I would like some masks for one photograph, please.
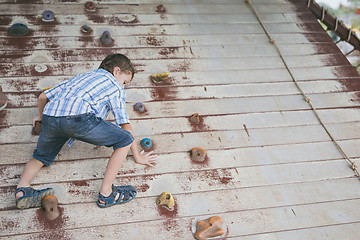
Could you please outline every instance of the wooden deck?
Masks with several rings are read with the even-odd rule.
[[[0,113],[0,239],[7,239],[192,239],[197,221],[216,215],[224,219],[224,235],[217,239],[271,240],[360,239],[360,182],[315,116],[309,105],[297,89],[276,48],[272,45],[255,15],[245,0],[162,0],[166,13],[154,12],[159,0],[106,1],[96,2],[96,13],[85,12],[85,1],[35,0],[33,4],[1,0],[0,11],[0,83],[9,100],[8,107]],[[61,215],[55,222],[46,220],[42,209],[19,210],[15,208],[14,192],[25,163],[30,159],[38,137],[31,134],[31,121],[36,112],[36,99],[42,88],[49,87],[75,75],[96,68],[105,55],[118,51],[132,59],[137,71],[134,80],[127,88],[128,113],[135,130],[138,143],[144,137],[152,138],[159,158],[155,169],[137,165],[130,155],[119,173],[116,183],[134,185],[138,190],[138,197],[129,203],[101,210],[95,203],[107,161],[113,150],[76,141],[72,147],[64,146],[53,166],[43,168],[33,183],[36,188],[53,187],[59,200]],[[251,0],[264,25],[278,45],[291,72],[318,110],[321,118],[347,155],[359,165],[360,151],[360,77],[306,7],[305,0]],[[155,203],[158,195],[165,191],[173,194],[176,202],[174,211],[170,212],[158,207]],[[7,34],[8,27],[17,22],[28,24],[30,35],[22,37],[12,37]],[[189,151],[194,147],[201,147],[207,150],[208,160],[200,165],[191,162]],[[168,71],[171,78],[158,86],[149,79],[150,74]],[[109,46],[102,45],[99,39],[104,30],[109,30],[115,42]],[[43,10],[54,10],[55,22],[43,23],[41,19]],[[133,104],[142,101],[148,110],[141,115],[133,111]],[[194,113],[200,113],[200,124],[190,124],[189,117]],[[81,33],[80,28],[85,23],[95,30],[90,34]]]

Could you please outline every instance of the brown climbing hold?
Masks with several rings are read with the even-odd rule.
[[[165,73],[153,74],[150,76],[152,80],[156,83],[160,83],[167,79],[169,75],[169,72],[167,72]]]
[[[32,128],[32,135],[40,135],[41,128],[42,124],[41,121],[36,121],[35,123],[35,127]]]
[[[203,149],[198,147],[194,147],[191,152],[191,159],[196,162],[204,162],[205,160],[206,154],[206,150]]]
[[[7,98],[5,94],[3,93],[2,88],[0,85],[0,111],[4,109],[5,109],[5,108],[7,105]]]
[[[156,8],[156,12],[165,13],[166,11],[165,7],[161,4],[162,5],[158,5]]]
[[[169,209],[172,210],[175,204],[175,202],[173,197],[170,193],[166,192],[163,192],[158,198],[156,202],[158,206],[165,206]]]
[[[190,118],[190,122],[196,124],[200,123],[199,113],[194,113]]]
[[[196,228],[195,238],[199,240],[204,240],[207,238],[209,238],[223,235],[224,233],[223,229],[221,228],[223,223],[223,219],[218,216],[214,216],[207,219],[199,221]]]
[[[89,12],[94,12],[96,11],[95,4],[95,3],[91,1],[87,1],[89,2],[86,2],[85,6],[85,10]]]
[[[47,219],[52,220],[54,220],[59,216],[58,201],[56,197],[52,195],[51,195],[44,197],[42,200],[42,205],[45,211],[45,215]]]

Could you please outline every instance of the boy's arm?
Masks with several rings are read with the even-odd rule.
[[[44,92],[42,92],[38,98],[38,113],[33,119],[33,127],[35,127],[35,122],[37,121],[41,121],[44,108],[48,101],[48,99]]]
[[[152,152],[146,153],[143,151],[139,152],[138,147],[135,141],[134,141],[131,146],[131,150],[136,163],[146,165],[152,167],[154,167],[154,162],[157,158],[157,155],[153,155]],[[132,126],[128,123],[124,124],[120,124],[123,129],[129,131],[134,137],[134,132]]]

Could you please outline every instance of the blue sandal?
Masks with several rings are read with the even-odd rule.
[[[25,209],[35,207],[40,207],[41,205],[41,201],[45,196],[54,195],[54,191],[52,188],[48,188],[40,190],[36,190],[31,187],[21,187],[16,189],[15,195],[15,197],[18,192],[23,192],[24,195],[16,200],[16,207],[20,209]]]
[[[98,206],[104,208],[104,207],[108,207],[117,204],[121,204],[126,203],[134,199],[137,194],[137,191],[135,187],[129,185],[123,186],[118,186],[112,185],[112,193],[107,197],[106,197],[99,193],[99,198],[97,202]],[[115,200],[116,197],[119,192],[119,196],[117,200]],[[105,203],[103,203],[99,202],[101,201]]]

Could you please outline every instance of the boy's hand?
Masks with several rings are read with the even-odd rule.
[[[149,152],[150,153],[145,153],[143,149],[139,154],[139,155],[135,160],[136,163],[149,166],[150,167],[154,167],[155,165],[155,160],[157,159],[157,155],[152,155],[153,151]]]
[[[39,114],[37,115],[33,118],[33,127],[35,127],[35,123],[38,122],[39,122],[43,119],[42,118]]]

